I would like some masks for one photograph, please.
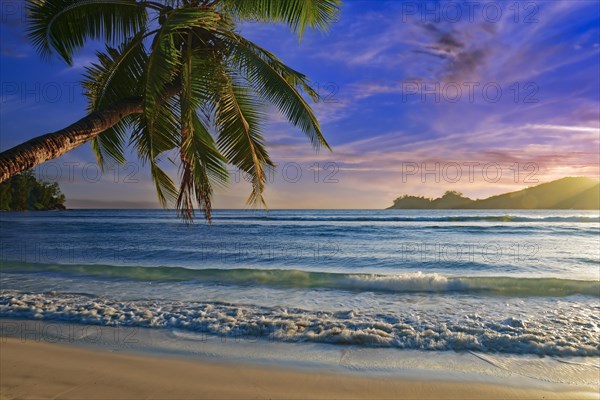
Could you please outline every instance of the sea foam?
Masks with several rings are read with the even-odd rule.
[[[404,349],[474,351],[557,356],[600,356],[600,330],[595,322],[579,317],[565,314],[561,310],[549,311],[541,318],[524,319],[515,316],[507,318],[488,317],[484,319],[476,315],[465,315],[441,320],[434,315],[405,313],[400,312],[393,315],[352,310],[344,312],[319,311],[276,307],[264,307],[202,302],[185,302],[170,300],[136,301],[124,301],[84,295],[59,293],[43,293],[29,294],[5,290],[0,293],[0,317],[64,321],[87,324],[118,326],[130,326],[177,330],[236,338],[256,338],[280,341],[328,343],[374,347],[391,347]]]

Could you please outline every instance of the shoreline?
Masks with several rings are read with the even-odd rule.
[[[115,352],[78,346],[29,341],[3,337],[0,343],[0,365],[2,372],[0,387],[0,399],[25,398],[91,399],[110,398],[136,399],[143,398],[208,398],[235,399],[258,398],[313,399],[334,398],[409,399],[481,399],[598,399],[598,394],[589,389],[544,390],[499,384],[451,381],[432,378],[420,379],[385,376],[357,376],[327,369],[307,371],[290,368],[278,368],[241,363],[194,360],[169,356],[143,355],[124,352]]]
[[[595,389],[598,359],[556,361],[537,357],[514,357],[509,355],[379,349],[305,343],[286,343],[201,335],[158,329],[102,326],[45,321],[0,318],[0,399],[33,398],[82,399],[198,398],[223,399],[270,398],[293,399],[355,398],[390,399],[600,399]]]

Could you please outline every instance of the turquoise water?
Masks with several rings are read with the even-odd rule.
[[[600,219],[597,211],[508,211],[389,210],[373,211],[289,210],[264,211],[216,210],[213,224],[184,225],[168,210],[83,210],[79,211],[0,214],[1,266],[0,316],[100,325],[149,327],[168,331],[264,338],[285,342],[307,342],[420,350],[549,355],[558,356],[600,356]]]

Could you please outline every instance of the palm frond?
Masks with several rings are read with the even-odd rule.
[[[168,99],[164,101],[164,106],[160,107],[160,113],[157,118],[159,126],[164,127],[163,135],[152,137],[148,132],[147,120],[143,114],[135,115],[132,122],[130,142],[134,145],[137,150],[138,155],[142,163],[149,163],[150,167],[151,176],[156,188],[157,196],[160,203],[164,207],[166,207],[177,199],[178,192],[170,176],[159,166],[162,154],[178,146],[179,130],[180,128],[178,120],[178,102],[173,99]]]
[[[207,9],[181,8],[168,13],[154,39],[152,44],[144,78],[144,111],[143,116],[144,124],[134,137],[140,156],[152,162],[163,152],[182,145],[184,136],[194,135],[190,113],[198,104],[185,104],[186,119],[181,118],[181,110],[182,104],[177,104],[170,100],[165,101],[165,90],[170,85],[181,85],[182,61],[181,43],[192,28],[213,29],[223,20],[216,12]],[[194,177],[190,168],[196,168],[183,156],[182,161],[183,172],[182,176],[181,195],[177,196],[177,204],[187,211],[192,209],[188,196],[191,192],[189,184]],[[155,179],[161,202],[168,201],[166,194],[171,192],[170,186],[157,186],[161,182],[159,173]],[[207,196],[198,191],[200,202],[209,205]],[[192,85],[191,81],[185,85]]]
[[[127,138],[129,134],[129,130],[133,123],[134,116],[127,116],[110,128],[106,130],[99,135],[91,139],[90,143],[100,169],[103,171],[112,164],[124,164],[126,160],[124,152],[127,144]]]
[[[150,160],[150,168],[152,179],[155,185],[156,190],[159,202],[165,208],[169,206],[177,197],[178,193],[174,183],[167,173],[159,167],[157,160]]]
[[[163,134],[163,129],[167,128],[160,122],[161,108],[164,103],[165,91],[169,85],[180,84],[177,80],[181,70],[181,43],[186,32],[195,27],[201,27],[206,30],[216,26],[221,20],[220,16],[211,10],[190,8],[183,8],[174,10],[168,14],[160,29],[154,37],[146,67],[146,71],[144,79],[144,115],[147,122],[146,126],[148,134],[152,137],[157,137]],[[149,156],[155,156],[159,154],[153,151]]]
[[[86,67],[82,87],[87,90],[85,94],[88,99],[88,112],[92,112],[124,98],[140,95],[140,82],[143,75],[148,58],[147,53],[143,44],[144,32],[140,32],[124,42],[117,48],[107,47],[105,52],[97,52],[98,63],[92,63],[90,67]]]
[[[28,35],[37,50],[42,56],[47,58],[54,51],[71,66],[74,52],[82,47],[87,39],[99,39],[111,44],[117,44],[141,31],[145,30],[148,18],[145,7],[134,0],[28,0],[27,8],[28,14]]]
[[[176,98],[163,99],[157,104],[156,113],[151,116],[151,122],[145,114],[137,115],[133,124],[131,139],[130,143],[134,144],[141,162],[147,162],[157,159],[162,154],[179,146],[180,142],[180,118],[179,103]]]
[[[223,31],[222,36],[229,50],[231,64],[237,67],[261,97],[275,105],[291,124],[301,129],[310,140],[313,146],[317,149],[322,145],[329,149],[330,148],[323,135],[318,121],[311,108],[296,88],[297,85],[308,86],[303,77],[293,73],[292,69],[286,69],[283,63],[272,60],[254,44],[232,32]]]
[[[194,57],[193,44],[193,35],[191,31],[187,35],[182,54],[181,91],[180,97],[181,113],[180,176],[180,187],[177,202],[177,209],[180,216],[186,221],[192,221],[194,216],[194,199],[204,211],[206,220],[210,222],[211,218],[211,205],[212,189],[211,180],[208,175],[209,169],[220,174],[224,168],[223,163],[223,157],[219,154],[214,145],[214,141],[196,114],[196,109],[201,106],[202,98],[194,97],[198,92],[198,82],[202,81],[201,76],[194,76],[195,66],[195,61],[202,61],[198,57]],[[212,161],[217,161],[213,165]]]
[[[180,170],[181,174],[180,187],[177,203],[179,214],[186,220],[193,220],[194,199],[203,211],[206,219],[210,222],[212,207],[213,184],[224,185],[229,181],[229,175],[225,164],[226,160],[217,148],[214,140],[197,114],[193,113],[191,117],[191,124],[188,129],[182,128],[182,141],[180,149],[181,161]]]
[[[223,10],[241,20],[251,20],[261,22],[280,22],[287,25],[301,37],[307,27],[324,30],[335,21],[339,12],[341,0],[251,0],[222,0],[219,5]]]
[[[144,33],[140,32],[132,38],[123,43],[118,49],[107,47],[106,52],[97,52],[98,63],[94,63],[86,69],[82,86],[86,90],[85,94],[88,99],[88,112],[92,112],[103,108],[121,99],[141,94],[141,80],[148,57],[143,44]],[[121,164],[125,162],[124,151],[127,141],[128,130],[132,123],[134,117],[128,116],[90,141],[99,165],[103,169],[109,161]]]
[[[252,182],[252,190],[247,200],[248,204],[255,205],[260,204],[267,206],[262,196],[266,180],[265,168],[274,165],[265,148],[260,123],[265,118],[262,110],[264,106],[248,88],[242,86],[238,83],[239,79],[229,70],[226,83],[219,94],[216,109],[216,122],[219,133],[217,143],[221,152],[229,162],[248,174]]]

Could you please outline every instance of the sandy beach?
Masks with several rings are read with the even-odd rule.
[[[188,360],[103,351],[79,347],[3,338],[1,345],[1,357],[0,398],[5,399],[30,399],[34,398],[75,399],[259,399],[265,398],[290,399],[362,398],[377,399],[571,399],[599,398],[597,394],[590,392],[564,392],[533,390],[505,385],[427,380],[410,380],[387,377],[373,377],[365,378],[322,371],[306,372],[236,364]]]

